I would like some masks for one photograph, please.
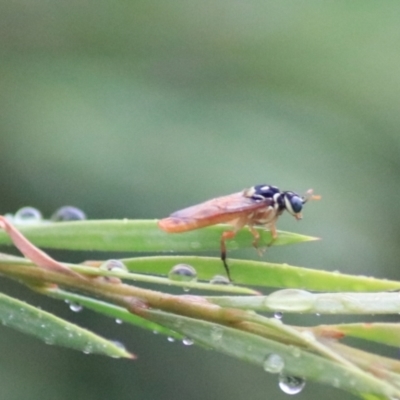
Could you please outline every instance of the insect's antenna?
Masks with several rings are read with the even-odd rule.
[[[310,200],[320,200],[321,198],[321,196],[319,195],[313,195],[313,189],[309,189],[306,193],[304,197],[303,195],[302,201],[303,199],[303,204]]]

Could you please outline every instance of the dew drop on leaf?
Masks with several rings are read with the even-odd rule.
[[[82,311],[83,307],[83,306],[77,303],[72,302],[68,301],[69,306],[70,310],[74,312],[78,312]]]
[[[84,348],[83,351],[84,354],[90,354],[93,350],[93,348],[91,344],[89,343],[87,343]]]
[[[221,275],[216,275],[210,280],[210,284],[225,285],[229,285],[230,283],[229,279],[228,278]]]
[[[188,346],[193,345],[194,341],[192,339],[188,338],[184,337],[186,338],[183,338],[182,343],[186,346]]]
[[[23,207],[16,212],[14,218],[14,222],[17,224],[32,223],[36,223],[41,221],[42,219],[42,215],[40,211],[35,208],[31,207]]]
[[[123,262],[119,261],[121,260],[110,259],[101,264],[100,269],[103,270],[117,272],[126,272],[129,270],[128,269]]]
[[[313,294],[307,291],[298,289],[283,289],[274,292],[268,296],[265,301],[265,305],[271,309],[275,309],[287,311],[300,312],[309,310],[313,306],[314,302],[314,298]]]
[[[334,387],[339,388],[340,388],[340,380],[338,378],[334,378],[332,383]]]
[[[301,350],[300,348],[296,346],[290,345],[289,348],[290,348],[290,352],[292,355],[293,356],[297,358],[301,356]]]
[[[170,270],[168,274],[168,278],[173,281],[182,282],[195,282],[197,279],[197,271],[191,266],[187,264],[177,264]],[[189,288],[184,288],[185,291],[189,291]]]
[[[112,340],[111,342],[118,347],[123,350],[127,349],[126,348],[125,345],[121,342],[116,340]]]
[[[315,336],[313,332],[309,330],[305,330],[301,332],[301,334],[305,340],[310,342],[315,341]]]
[[[264,361],[263,366],[263,367],[266,372],[273,373],[280,373],[283,369],[285,365],[284,359],[281,356],[277,354],[272,353],[267,356]]]
[[[71,206],[63,206],[55,211],[51,217],[52,222],[53,221],[71,221],[84,220],[87,218],[85,213],[81,210],[78,208]]]
[[[280,388],[284,393],[292,395],[300,393],[303,389],[305,385],[306,382],[303,378],[281,374],[279,377],[279,386]]]
[[[211,328],[211,339],[214,341],[218,341],[222,339],[223,335],[223,329],[222,327],[217,325],[213,325]]]
[[[46,344],[50,345],[54,344],[55,340],[55,337],[53,333],[49,333],[48,335],[44,337],[44,340]]]
[[[283,318],[283,313],[278,311],[279,312],[275,312],[274,314],[274,318],[280,320]]]

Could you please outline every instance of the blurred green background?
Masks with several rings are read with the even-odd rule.
[[[0,213],[13,212],[26,205],[38,207],[47,218],[60,205],[74,205],[83,209],[90,218],[160,218],[177,209],[263,182],[302,193],[311,187],[324,198],[305,207],[304,220],[299,223],[289,216],[282,217],[278,228],[321,237],[323,241],[283,248],[272,248],[263,259],[315,268],[399,279],[400,194],[400,2],[364,1],[211,1],[73,1],[18,0],[0,2]],[[278,389],[276,377],[245,363],[194,346],[188,347],[85,311],[74,315],[65,304],[36,296],[11,281],[2,280],[1,289],[124,343],[140,357],[134,362],[91,356],[51,346],[3,327],[0,332],[0,396],[4,399],[122,399],[283,399],[288,397]],[[352,395],[308,382],[298,399],[354,399]],[[64,261],[80,261],[95,255],[54,253]],[[258,257],[253,250],[232,252],[231,257]],[[391,349],[390,356],[398,358],[398,351]]]

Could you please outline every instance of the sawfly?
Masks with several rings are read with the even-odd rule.
[[[199,204],[175,212],[168,217],[158,221],[158,226],[163,230],[169,233],[180,233],[222,223],[231,225],[234,229],[223,232],[220,239],[221,257],[229,280],[231,280],[230,272],[226,260],[226,240],[232,239],[241,228],[247,226],[253,236],[253,246],[257,249],[260,236],[258,232],[254,227],[259,226],[270,229],[273,242],[277,237],[276,222],[281,214],[286,210],[298,220],[302,218],[301,212],[304,204],[309,200],[313,199],[318,200],[320,196],[313,195],[310,189],[305,196],[300,196],[296,193],[291,191],[280,191],[276,186],[266,185],[257,185],[237,193],[215,198]]]

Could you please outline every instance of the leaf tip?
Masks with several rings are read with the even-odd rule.
[[[137,355],[128,352],[125,357],[126,358],[132,360],[136,360],[138,358]]]

